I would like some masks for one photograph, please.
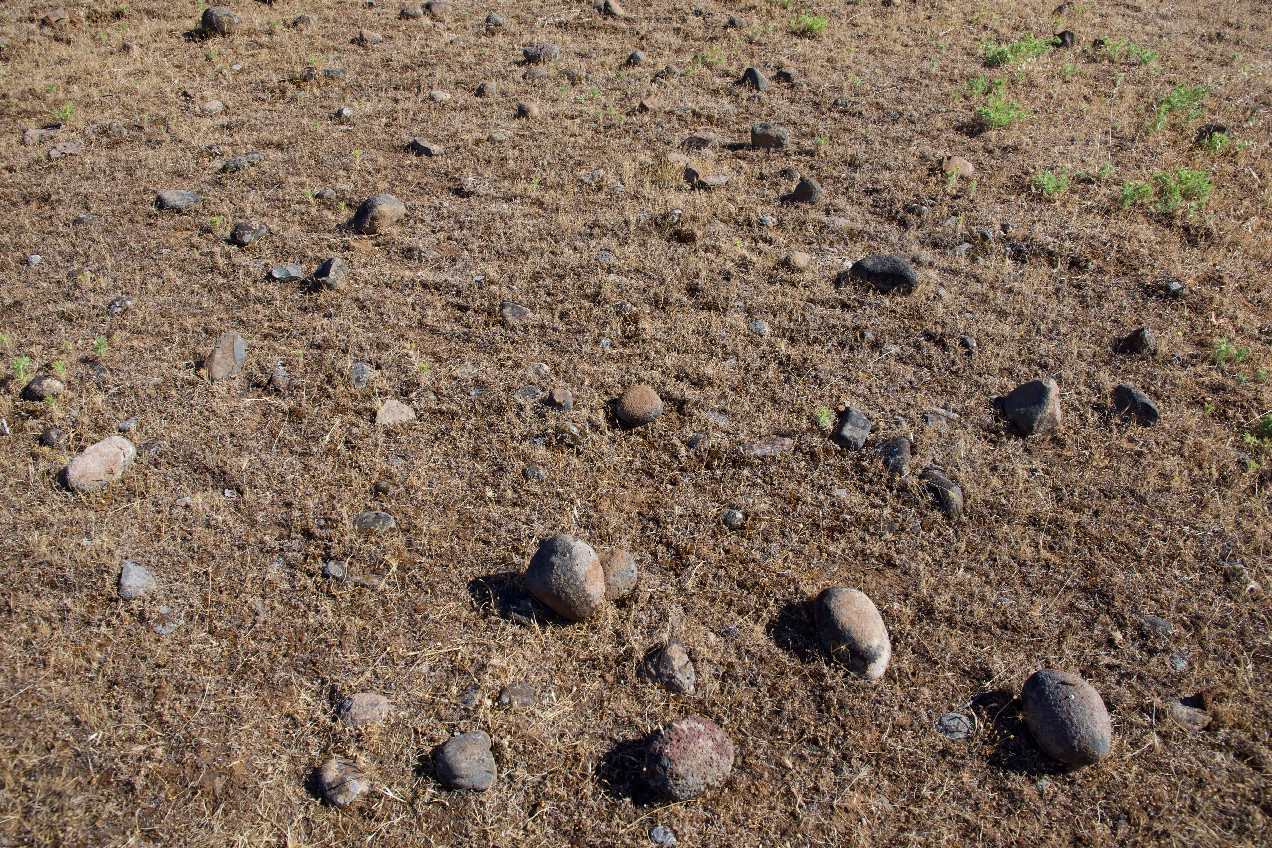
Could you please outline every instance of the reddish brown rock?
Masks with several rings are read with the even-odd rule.
[[[646,761],[647,776],[651,787],[657,794],[674,801],[682,801],[696,798],[723,784],[730,774],[734,758],[734,746],[728,735],[714,722],[699,715],[691,715],[669,723],[661,730],[648,749]]]

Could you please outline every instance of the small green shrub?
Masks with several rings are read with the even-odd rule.
[[[94,342],[92,350],[96,357],[103,357],[107,351],[108,347],[107,339],[104,337],[97,337]]]
[[[1159,58],[1159,51],[1140,47],[1126,38],[1106,40],[1097,53],[1097,58],[1103,58],[1116,63],[1124,62],[1139,66],[1147,65]]]
[[[1154,178],[1158,200],[1158,210],[1164,213],[1171,213],[1186,202],[1195,209],[1201,206],[1213,191],[1214,187],[1208,172],[1177,168],[1170,172],[1157,174]]]
[[[21,356],[12,360],[11,365],[16,381],[20,384],[25,384],[28,380],[28,375],[27,368],[31,362],[30,356]]]
[[[998,95],[992,94],[987,98],[986,105],[976,110],[976,118],[981,127],[986,129],[1006,127],[1018,121],[1025,116],[1026,112],[1020,105],[1013,101],[1008,101]]]
[[[1214,132],[1204,137],[1200,143],[1199,146],[1202,151],[1212,154],[1218,154],[1226,147],[1229,142],[1229,138],[1225,133],[1219,132]]]
[[[1149,184],[1137,181],[1127,181],[1122,184],[1120,204],[1123,208],[1147,204],[1153,195],[1153,189]]]
[[[55,113],[61,123],[68,123],[74,118],[77,113],[77,109],[72,102],[68,101],[60,108],[55,110]]]
[[[828,429],[834,423],[834,417],[830,410],[825,405],[817,408],[814,417],[816,424],[823,429]]]
[[[1238,348],[1227,337],[1219,339],[1215,344],[1214,353],[1214,360],[1220,368],[1238,364],[1248,356],[1248,351],[1245,347]]]
[[[1049,197],[1065,192],[1069,186],[1069,177],[1065,172],[1053,173],[1049,171],[1045,171],[1034,176],[1031,181],[1032,189],[1035,193],[1039,193]]]
[[[818,37],[828,28],[828,21],[825,17],[812,14],[808,12],[803,12],[791,22],[791,32],[797,36],[808,37]]]
[[[988,67],[1001,67],[1007,65],[1016,64],[1045,55],[1050,48],[1049,43],[1030,35],[1016,42],[1004,45],[999,45],[986,42],[981,45],[984,52],[984,64]]]
[[[1172,117],[1183,113],[1190,120],[1200,116],[1204,111],[1202,104],[1209,92],[1206,86],[1188,86],[1180,83],[1168,95],[1160,99],[1155,106],[1153,119],[1149,123],[1149,132],[1158,132],[1165,129]]]

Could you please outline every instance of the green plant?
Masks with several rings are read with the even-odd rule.
[[[424,375],[428,373],[431,367],[426,363],[422,362],[417,363],[417,368],[420,374]]]
[[[10,345],[10,337],[4,333],[0,333],[0,345],[7,347]]]
[[[1111,162],[1106,162],[1101,167],[1097,173],[1097,179],[1102,182],[1107,181],[1112,174],[1113,168]]]
[[[1140,66],[1149,64],[1159,57],[1159,51],[1140,47],[1126,38],[1106,40],[1097,53],[1098,57],[1117,63],[1125,61],[1131,64]]]
[[[1066,62],[1061,68],[1061,76],[1063,80],[1068,81],[1077,75],[1079,69],[1076,64]]]
[[[832,424],[834,420],[834,416],[828,408],[824,406],[819,406],[815,412],[814,419],[817,425],[823,429],[828,429]]]
[[[1229,138],[1225,133],[1219,132],[1214,132],[1204,137],[1199,146],[1202,151],[1212,154],[1219,154],[1229,142]]]
[[[92,350],[95,356],[100,357],[104,356],[108,348],[107,338],[98,336],[95,340]]]
[[[1154,110],[1154,116],[1149,125],[1149,132],[1158,132],[1165,128],[1172,117],[1180,113],[1185,113],[1190,121],[1205,112],[1202,103],[1209,92],[1209,88],[1202,86],[1190,86],[1180,83],[1169,94],[1158,100]]]
[[[1240,363],[1248,356],[1248,349],[1236,347],[1227,337],[1219,339],[1215,344],[1214,357],[1216,364],[1221,368]]]
[[[1214,187],[1208,172],[1177,168],[1172,171],[1155,175],[1154,180],[1158,201],[1158,210],[1164,213],[1171,213],[1186,202],[1195,210],[1201,206],[1212,192]]]
[[[12,360],[11,364],[15,378],[18,383],[25,384],[28,380],[27,368],[31,362],[30,356],[21,356]]]
[[[305,189],[304,196],[307,201],[311,207],[316,206],[316,201],[314,197],[313,193],[311,189]]]
[[[987,42],[981,44],[984,54],[984,64],[988,67],[999,67],[1011,64],[1016,64],[1045,55],[1049,48],[1049,44],[1029,34],[1019,41],[1004,45],[999,45]]]
[[[51,368],[59,378],[65,378],[66,362],[62,360],[58,360],[51,363]]]
[[[62,123],[68,123],[74,118],[77,113],[77,109],[72,102],[68,101],[60,108],[55,110],[55,114]]]
[[[791,32],[797,36],[810,37],[818,37],[828,28],[828,20],[823,16],[813,15],[808,12],[803,12],[791,22]]]
[[[1016,122],[1025,116],[1026,112],[1020,105],[1013,101],[1008,101],[996,94],[990,94],[986,101],[986,105],[978,108],[975,113],[977,121],[983,128],[1001,128],[1006,127]]]
[[[817,135],[814,140],[816,144],[819,149],[824,147],[828,144],[829,140],[828,136],[822,135]]]
[[[216,62],[218,58],[218,52],[214,49],[208,50],[206,55],[208,60],[212,62]]]
[[[218,215],[210,218],[208,223],[211,229],[215,230],[220,228],[224,220],[224,217]]]
[[[1049,171],[1045,171],[1034,176],[1031,181],[1032,189],[1035,193],[1039,193],[1049,197],[1065,192],[1069,186],[1069,178],[1066,172],[1053,173]]]
[[[1147,204],[1153,193],[1152,187],[1146,183],[1135,181],[1129,181],[1122,183],[1120,204],[1123,209],[1131,206]]]
[[[362,155],[363,151],[360,149],[353,149],[352,154],[355,166],[359,165]]]

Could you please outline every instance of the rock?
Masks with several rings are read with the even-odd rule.
[[[538,696],[533,687],[524,682],[515,682],[501,687],[497,700],[499,705],[504,708],[515,707],[523,707],[527,708],[536,706],[538,702]]]
[[[208,116],[213,116],[221,114],[225,111],[225,105],[222,101],[213,99],[205,102],[199,105],[198,109],[199,113]]]
[[[762,338],[769,336],[771,332],[771,327],[766,321],[756,319],[748,324],[748,330],[753,334]]]
[[[572,536],[561,534],[543,540],[526,570],[525,579],[530,593],[541,602],[570,621],[582,621],[594,615],[600,608],[606,597],[605,574],[599,559],[590,545]]]
[[[352,122],[354,118],[354,112],[352,108],[347,106],[339,106],[332,115],[332,121],[341,125],[346,125]]]
[[[597,10],[606,15],[617,18],[621,18],[625,17],[625,9],[615,0],[599,0],[594,4]]]
[[[860,451],[868,437],[872,427],[872,422],[863,412],[855,407],[849,406],[842,412],[833,437],[836,442],[851,451]]]
[[[639,577],[636,563],[631,553],[623,549],[607,549],[600,552],[598,556],[604,577],[606,597],[613,602],[628,597],[635,588]]]
[[[271,372],[266,384],[269,389],[276,392],[283,392],[290,386],[290,377],[284,364],[280,361],[275,364]]]
[[[704,175],[696,168],[692,166],[686,166],[685,173],[685,179],[692,188],[700,190],[713,190],[727,185],[730,179],[728,175],[720,174],[710,175]]]
[[[645,52],[638,50],[631,52],[625,61],[626,66],[635,67],[643,65],[646,59]]]
[[[616,410],[617,417],[622,424],[630,428],[638,427],[652,422],[660,416],[663,410],[663,402],[654,389],[646,384],[638,384],[627,389],[617,401]]]
[[[241,371],[246,357],[246,343],[242,336],[236,332],[230,331],[219,336],[212,350],[204,361],[203,366],[209,380],[216,382],[237,374]]]
[[[1188,290],[1186,285],[1180,281],[1170,281],[1165,285],[1164,294],[1168,297],[1175,299],[1184,299],[1187,295]]]
[[[561,387],[555,387],[547,395],[545,401],[550,407],[564,411],[569,411],[573,409],[574,403],[572,392],[568,389]]]
[[[945,158],[942,163],[942,171],[948,176],[967,178],[971,178],[975,172],[975,166],[968,160],[960,156],[954,155]]]
[[[316,19],[312,16],[308,14],[299,14],[292,22],[291,26],[296,29],[305,29],[311,27],[316,23]]]
[[[155,204],[158,209],[170,211],[183,211],[198,205],[201,201],[201,196],[191,191],[171,189],[160,192],[156,197]]]
[[[526,62],[532,64],[545,64],[559,59],[560,51],[556,44],[549,42],[542,42],[523,48],[523,55]]]
[[[663,111],[664,107],[663,102],[658,96],[650,95],[642,98],[637,104],[636,111],[640,113],[655,113]]]
[[[441,156],[443,152],[442,148],[438,145],[426,142],[418,138],[414,138],[407,146],[408,151],[416,156],[425,157],[432,157]]]
[[[436,773],[440,781],[449,788],[484,791],[490,788],[496,779],[496,765],[490,749],[491,743],[490,737],[483,731],[475,731],[455,735],[438,749],[435,762]]]
[[[452,95],[448,92],[443,90],[433,90],[429,92],[429,99],[435,102],[446,102],[452,99]]]
[[[65,439],[65,435],[61,429],[54,426],[46,428],[41,434],[40,439],[40,444],[46,447],[56,447],[61,445]]]
[[[126,438],[116,435],[95,443],[70,461],[63,472],[64,483],[69,489],[80,492],[90,492],[103,487],[120,478],[137,455],[136,447]]]
[[[1119,341],[1115,346],[1115,352],[1121,354],[1145,354],[1151,356],[1157,354],[1157,341],[1155,332],[1149,327],[1145,326],[1138,329]]]
[[[1073,47],[1076,41],[1076,36],[1071,30],[1064,30],[1054,36],[1053,45],[1058,49],[1069,49]]]
[[[390,703],[382,694],[371,692],[359,692],[344,699],[338,707],[338,718],[345,725],[352,728],[359,728],[386,720],[390,712]]]
[[[339,560],[329,560],[324,564],[323,575],[330,579],[338,581],[343,581],[346,575],[346,562]]]
[[[425,13],[422,7],[416,3],[402,8],[398,16],[404,20],[415,20],[422,19]]]
[[[959,335],[959,344],[969,358],[974,357],[977,351],[978,346],[975,338],[969,335]]]
[[[64,8],[56,8],[43,17],[41,21],[42,26],[48,27],[54,29],[62,29],[71,25],[71,20]]]
[[[497,82],[493,81],[486,81],[479,84],[475,92],[476,97],[489,98],[497,96],[499,90]]]
[[[380,426],[391,427],[405,424],[416,419],[416,413],[412,407],[400,401],[391,398],[385,400],[376,414],[375,423]]]
[[[368,535],[380,535],[393,530],[396,526],[396,522],[392,514],[379,510],[367,510],[358,514],[354,520],[354,528],[360,533]]]
[[[357,35],[354,37],[353,42],[364,47],[371,46],[383,43],[384,39],[383,35],[378,32],[364,28],[359,30]]]
[[[785,150],[789,145],[789,132],[785,129],[766,123],[756,123],[751,129],[751,146],[756,149]]]
[[[84,149],[84,142],[79,139],[72,139],[63,141],[56,143],[48,152],[49,159],[57,159],[69,156],[73,156],[81,154]]]
[[[704,131],[689,136],[681,143],[681,147],[687,150],[702,150],[714,147],[719,144],[719,137],[716,133],[709,131]]]
[[[869,597],[857,590],[841,587],[832,587],[822,591],[814,601],[814,618],[821,642],[833,659],[847,667],[850,672],[876,682],[884,675],[891,656],[890,639],[885,625],[876,607]]]
[[[406,206],[392,194],[379,194],[367,198],[359,207],[352,221],[352,227],[355,231],[366,234],[379,234],[394,226],[406,213]]]
[[[513,326],[525,324],[533,315],[532,311],[527,307],[510,302],[504,301],[499,304],[498,311],[500,318],[506,325]]]
[[[936,464],[929,464],[920,475],[920,480],[924,482],[941,510],[948,517],[954,519],[960,517],[964,504],[961,488],[948,478],[942,467]]]
[[[304,276],[304,268],[300,265],[295,264],[274,266],[269,273],[270,279],[276,282],[299,282]]]
[[[232,157],[224,162],[220,168],[220,172],[226,174],[232,174],[240,172],[248,168],[259,164],[264,161],[264,156],[258,152],[249,152]]]
[[[651,842],[656,845],[667,847],[678,844],[675,834],[672,830],[663,825],[657,825],[650,829],[648,835]]]
[[[744,525],[745,521],[745,517],[743,513],[735,509],[730,508],[724,510],[721,514],[721,520],[727,529],[734,531],[740,530]]]
[[[527,465],[523,470],[523,475],[525,479],[531,482],[543,482],[549,476],[547,470],[537,465]]]
[[[696,671],[686,651],[679,641],[671,639],[664,645],[648,653],[641,665],[639,674],[643,677],[661,685],[669,691],[684,695],[693,695],[696,689]]]
[[[936,728],[941,734],[952,741],[959,742],[969,741],[975,734],[976,725],[974,717],[965,713],[953,712],[942,715],[937,721]]]
[[[1170,637],[1174,631],[1174,626],[1170,621],[1162,617],[1154,615],[1145,615],[1140,618],[1141,629],[1148,635],[1153,637],[1166,638]]]
[[[674,801],[684,801],[699,797],[724,783],[730,774],[734,758],[734,746],[728,735],[714,722],[699,715],[691,715],[672,722],[661,729],[650,745],[646,757],[646,773],[651,788],[659,795]]]
[[[349,374],[350,381],[354,389],[361,391],[365,389],[375,374],[375,369],[370,365],[364,362],[354,362],[350,367]]]
[[[795,69],[781,69],[774,73],[773,80],[776,82],[791,85],[796,84],[799,74]]]
[[[485,24],[488,29],[497,29],[503,27],[504,23],[502,18],[497,12],[489,12],[485,19]]]
[[[370,784],[366,777],[350,765],[337,759],[333,758],[327,760],[318,771],[318,784],[324,799],[328,803],[338,808],[345,808],[352,804],[369,788]]]
[[[752,88],[759,91],[766,91],[769,87],[770,83],[767,77],[754,66],[746,68],[738,84]]]
[[[1111,401],[1113,409],[1117,414],[1127,417],[1133,417],[1140,426],[1151,426],[1157,424],[1160,419],[1160,413],[1154,402],[1141,390],[1129,384],[1123,383],[1114,388],[1111,394]]]
[[[230,241],[237,246],[245,247],[270,234],[271,232],[268,226],[255,220],[249,220],[237,223],[230,233]]]
[[[795,443],[792,438],[775,435],[770,435],[742,445],[741,450],[745,455],[757,458],[771,456],[792,451]]]
[[[872,254],[854,263],[849,270],[840,273],[836,281],[837,285],[843,285],[851,280],[855,280],[866,283],[882,293],[910,294],[918,287],[919,279],[914,267],[904,258],[890,254]]]
[[[522,101],[517,104],[516,111],[516,117],[520,119],[533,119],[538,117],[540,113],[540,108],[536,102],[532,101]]]
[[[347,263],[341,257],[332,257],[324,261],[316,270],[314,274],[314,282],[318,287],[328,290],[339,290],[348,276],[349,270]]]
[[[26,129],[23,134],[23,144],[27,146],[36,146],[54,138],[60,133],[63,128],[61,124],[53,124],[42,127]]]
[[[735,14],[729,14],[726,20],[725,28],[740,29],[744,30],[748,28],[748,22],[743,18]]]
[[[1019,386],[1006,396],[999,400],[999,405],[1004,414],[1023,436],[1028,436],[1042,433],[1055,429],[1061,423],[1062,417],[1059,402],[1059,389],[1054,380],[1049,377],[1039,380],[1034,380]]]
[[[1169,714],[1172,721],[1181,727],[1192,732],[1199,732],[1206,729],[1213,722],[1213,717],[1203,709],[1190,705],[1179,699],[1171,701],[1169,708]]]
[[[882,443],[879,448],[880,459],[891,476],[896,477],[903,477],[908,476],[912,450],[910,440],[904,436],[895,436]]]
[[[238,29],[242,22],[240,18],[230,8],[222,6],[213,6],[204,10],[201,20],[201,31],[206,36],[230,36]]]
[[[157,582],[152,572],[147,568],[129,559],[125,559],[122,563],[118,581],[118,590],[120,597],[126,600],[134,600],[142,597],[156,587]]]
[[[425,4],[425,8],[430,16],[439,21],[445,21],[451,18],[454,10],[452,4],[443,0],[432,0]]]
[[[47,375],[38,375],[30,380],[22,390],[21,396],[25,401],[42,402],[60,395],[65,389],[64,382],[54,377]]]
[[[1110,754],[1112,729],[1109,716],[1099,693],[1078,675],[1058,670],[1044,669],[1033,674],[1024,684],[1021,695],[1025,722],[1040,748],[1051,757],[1066,764],[1080,767],[1097,762]]]
[[[807,177],[800,180],[793,191],[788,194],[782,196],[781,201],[788,203],[816,204],[823,198],[823,191],[818,182],[812,177]]]
[[[124,434],[131,432],[137,427],[138,421],[138,417],[134,416],[119,423],[117,429],[119,433]]]
[[[785,256],[781,263],[790,270],[799,271],[806,270],[810,265],[812,260],[812,256],[806,252],[794,251]]]

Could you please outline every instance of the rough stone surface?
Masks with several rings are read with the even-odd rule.
[[[535,707],[538,702],[538,695],[532,686],[524,682],[515,682],[504,686],[500,690],[497,700],[500,707]]]
[[[1033,674],[1024,684],[1021,695],[1026,724],[1041,749],[1053,758],[1068,765],[1085,766],[1103,759],[1110,753],[1112,730],[1109,715],[1098,692],[1077,674],[1057,670],[1043,669]]]
[[[729,508],[722,511],[721,516],[721,520],[727,529],[734,531],[740,530],[745,525],[745,516],[740,510]]]
[[[918,275],[911,263],[902,257],[891,254],[872,254],[854,263],[848,271],[840,273],[837,283],[842,286],[851,280],[863,282],[884,294],[910,294],[916,289],[919,283]]]
[[[751,129],[751,146],[756,149],[783,150],[789,146],[790,136],[786,129],[762,122],[754,125]]]
[[[891,657],[891,645],[887,629],[876,607],[869,597],[857,590],[841,587],[834,587],[823,590],[813,603],[816,626],[822,643],[833,659],[847,667],[850,672],[872,681],[878,680],[884,675]]]
[[[574,405],[574,400],[572,392],[568,389],[563,387],[555,387],[550,390],[545,399],[545,403],[552,408],[564,411],[569,411],[573,409]]]
[[[436,773],[440,781],[449,788],[483,791],[489,789],[496,779],[496,765],[490,749],[492,739],[483,731],[474,731],[455,735],[438,749],[435,760]]]
[[[57,378],[47,375],[38,375],[30,380],[22,390],[21,397],[29,401],[41,402],[59,396],[65,389],[65,384]]]
[[[212,350],[204,361],[203,366],[209,380],[222,381],[240,372],[246,359],[246,343],[242,336],[236,332],[230,331],[219,336]]]
[[[385,400],[378,411],[376,417],[376,425],[390,427],[408,423],[416,419],[416,414],[413,408],[402,402],[391,398]]]
[[[783,202],[792,203],[815,204],[821,201],[824,193],[818,181],[810,176],[799,180],[793,191],[781,198]]]
[[[1120,384],[1111,392],[1111,401],[1113,410],[1120,415],[1132,418],[1139,424],[1143,426],[1151,426],[1157,424],[1160,419],[1160,413],[1155,403],[1141,390],[1129,384]]]
[[[382,510],[365,510],[357,515],[354,520],[354,527],[360,533],[370,535],[379,535],[393,530],[396,526],[396,521],[392,515]]]
[[[1157,341],[1156,334],[1151,327],[1144,326],[1138,329],[1119,341],[1115,347],[1115,352],[1122,354],[1145,354],[1151,356],[1157,354]]]
[[[674,638],[665,644],[649,652],[642,663],[640,673],[642,677],[660,684],[669,691],[685,695],[691,695],[695,693],[697,678],[695,668],[682,644]]]
[[[302,279],[304,275],[304,270],[303,266],[295,264],[274,266],[269,273],[270,279],[276,282],[296,282]]]
[[[600,609],[606,598],[606,586],[604,570],[596,553],[586,542],[567,534],[560,534],[544,540],[531,560],[525,574],[526,586],[535,598],[562,616],[572,621],[582,621],[592,616]]]
[[[373,692],[359,692],[344,698],[338,709],[338,718],[345,725],[352,728],[359,728],[384,721],[388,718],[390,711],[389,701],[383,695]]]
[[[738,83],[759,91],[764,91],[768,89],[770,85],[768,78],[755,67],[747,67]]]
[[[598,555],[604,576],[606,597],[613,601],[627,597],[635,589],[638,578],[638,569],[634,558],[629,551],[622,549],[604,549]]]
[[[785,256],[782,262],[784,266],[792,270],[798,271],[802,271],[807,269],[811,263],[812,259],[811,255],[805,252],[799,251],[793,251]]]
[[[442,148],[438,145],[415,138],[407,146],[409,152],[416,156],[425,157],[434,157],[441,156],[443,152]]]
[[[638,427],[652,422],[660,416],[663,410],[663,402],[654,389],[646,384],[638,384],[627,389],[617,401],[616,413],[621,423],[628,427]]]
[[[836,442],[851,451],[858,451],[862,449],[870,433],[872,424],[869,418],[858,408],[850,406],[845,409],[840,418],[833,437]]]
[[[920,477],[933,497],[937,505],[947,517],[955,519],[961,515],[964,502],[962,489],[948,477],[942,467],[936,464],[931,464],[925,468]]]
[[[88,492],[99,489],[120,478],[137,455],[136,447],[126,438],[116,435],[95,443],[70,461],[64,471],[64,481],[67,487],[77,492]]]
[[[182,211],[198,205],[201,201],[201,197],[194,192],[185,190],[171,189],[159,193],[156,197],[155,204],[158,209],[172,211]]]
[[[1059,401],[1059,388],[1055,381],[1049,377],[1022,384],[1000,400],[1000,406],[1004,414],[1023,436],[1028,436],[1052,431],[1060,425],[1062,417]]]
[[[349,266],[342,257],[331,257],[324,261],[317,269],[314,274],[314,282],[318,287],[328,290],[337,290],[341,288],[349,273]]]
[[[518,325],[526,323],[533,316],[533,312],[527,307],[507,301],[499,303],[498,312],[501,320],[507,325]]]
[[[793,438],[777,435],[769,435],[741,445],[742,454],[756,458],[767,457],[790,452],[794,449],[794,442]]]
[[[954,155],[945,158],[942,163],[942,171],[946,174],[966,178],[971,178],[975,172],[975,166],[969,161],[963,157]]]
[[[230,236],[230,241],[237,246],[244,247],[253,243],[270,234],[270,230],[268,226],[258,221],[252,220],[238,222],[232,230]]]
[[[238,15],[230,8],[222,6],[213,6],[204,10],[201,19],[201,30],[205,35],[230,36],[238,29],[242,22]]]
[[[366,234],[379,234],[389,229],[398,223],[406,213],[406,206],[392,194],[378,194],[365,199],[356,212],[352,222],[352,227],[355,231]]]
[[[523,56],[527,63],[536,64],[542,64],[552,62],[559,58],[560,52],[559,47],[555,44],[551,42],[541,42],[524,48],[523,52]]]
[[[356,769],[348,763],[333,758],[326,761],[318,771],[318,783],[324,800],[335,807],[344,808],[355,802],[370,786],[370,782]]]
[[[58,427],[51,426],[46,428],[42,433],[40,439],[40,444],[46,447],[56,447],[61,445],[65,439],[65,433]]]
[[[536,102],[532,101],[522,101],[517,104],[516,111],[517,118],[522,119],[532,119],[538,117],[540,113],[540,108]]]
[[[422,7],[416,3],[402,8],[398,16],[403,20],[415,20],[422,19],[425,13]]]
[[[126,600],[134,600],[142,597],[156,587],[157,582],[152,572],[148,568],[126,558],[122,563],[118,581],[118,590],[120,597]]]
[[[673,801],[684,801],[699,797],[724,783],[730,775],[734,758],[734,746],[728,735],[716,723],[700,715],[690,715],[667,724],[657,735],[649,747],[646,758],[646,772],[650,787],[659,795]]]
[[[895,436],[882,443],[879,448],[880,459],[891,476],[896,477],[904,477],[908,475],[910,466],[912,452],[910,440],[904,436]]]

